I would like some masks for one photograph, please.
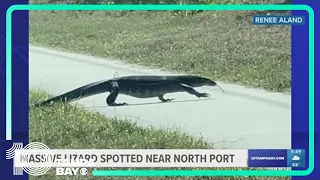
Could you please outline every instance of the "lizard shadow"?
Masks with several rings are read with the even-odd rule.
[[[137,103],[124,105],[118,106],[89,106],[83,108],[106,108],[123,107],[136,106],[151,105],[168,104],[177,103],[190,102],[194,102],[207,101],[217,99],[215,98],[209,98],[205,99],[201,99],[187,100],[177,100],[166,102],[155,102],[141,103]]]

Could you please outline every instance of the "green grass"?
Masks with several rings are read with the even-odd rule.
[[[117,148],[122,149],[157,149],[161,148],[170,149],[176,149],[180,148],[187,149],[200,149],[215,148],[212,144],[201,139],[192,137],[177,130],[167,129],[156,129],[152,127],[140,127],[133,122],[128,120],[110,119],[96,112],[84,110],[83,108],[70,105],[56,104],[52,107],[48,108],[35,108],[31,107],[29,113],[30,131],[29,129],[30,142],[41,142],[53,149],[61,148],[70,149],[74,148],[89,149],[95,148],[98,149],[113,149]],[[151,179],[155,180],[162,179],[172,179],[176,180],[185,179],[195,179],[238,180],[250,179],[259,180],[286,180],[290,178],[286,177],[199,177],[121,177],[90,177],[90,175],[84,179],[110,179],[114,180],[119,179],[123,180],[139,179],[144,180]],[[61,179],[81,179],[81,176],[70,177],[62,176],[55,176],[55,170],[51,169],[47,174],[38,177],[30,176],[30,179],[44,180]],[[29,100],[30,104],[46,99],[49,96],[45,91],[30,91]]]
[[[227,11],[207,12],[192,16],[176,16],[168,12],[133,12],[127,13],[123,12],[77,12],[57,11],[53,13],[48,11],[30,11],[30,43],[43,46],[85,53],[107,58],[116,58],[131,63],[153,67],[172,71],[185,72],[227,82],[235,83],[252,87],[259,87],[271,91],[290,92],[291,84],[291,78],[290,74],[291,68],[290,59],[291,53],[290,26],[252,26],[250,12],[242,11]]]

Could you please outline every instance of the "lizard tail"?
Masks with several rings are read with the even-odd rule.
[[[55,97],[51,98],[39,103],[34,104],[33,106],[35,107],[50,106],[54,103],[59,102],[65,103],[77,100],[83,98],[93,95],[103,93],[107,91],[107,89],[100,86],[102,85],[103,87],[103,82],[95,82],[97,83],[92,83],[81,87],[70,91]]]
[[[33,105],[34,107],[51,106],[53,103],[60,102],[64,103],[73,101],[74,100],[81,98],[81,91],[80,89],[76,89],[71,91],[70,91],[66,93],[54,97]]]

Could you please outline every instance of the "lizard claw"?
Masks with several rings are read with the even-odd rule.
[[[199,98],[204,97],[205,98],[209,98],[210,96],[210,94],[206,93],[200,93],[196,96]]]
[[[161,102],[165,102],[163,103],[168,102],[175,100],[174,98],[167,98],[169,99],[165,99]]]
[[[110,106],[120,106],[129,105],[126,103],[114,103],[112,104],[108,105]]]

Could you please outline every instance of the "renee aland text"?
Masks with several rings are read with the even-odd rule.
[[[305,17],[303,16],[274,16],[268,15],[270,16],[254,16],[253,19],[253,24],[256,25],[304,25],[305,23]]]

